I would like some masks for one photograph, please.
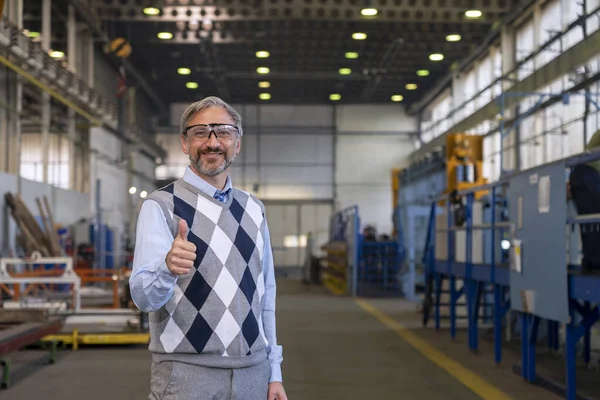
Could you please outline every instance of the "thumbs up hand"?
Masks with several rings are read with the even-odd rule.
[[[179,230],[178,234],[174,240],[171,249],[167,255],[166,260],[166,265],[170,272],[176,275],[183,275],[188,273],[193,266],[193,263],[196,258],[196,246],[192,243],[187,241],[188,227],[185,220],[181,219],[179,222]]]

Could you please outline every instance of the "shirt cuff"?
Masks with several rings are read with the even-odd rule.
[[[271,363],[271,376],[269,382],[269,383],[276,382],[282,382],[282,376],[281,365],[278,363]]]
[[[158,285],[159,289],[167,291],[171,289],[175,285],[177,281],[177,275],[172,274],[169,270],[167,266],[165,261],[161,261],[158,265],[156,270],[158,271],[157,277]]]

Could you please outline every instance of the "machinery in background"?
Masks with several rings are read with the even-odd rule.
[[[423,260],[431,216],[431,202],[440,195],[454,193],[487,183],[483,175],[483,136],[460,133],[447,135],[445,146],[403,169],[393,169],[392,174],[393,220],[394,234],[400,249],[400,272],[404,296],[411,301],[419,301],[419,294],[425,292],[424,264]],[[456,194],[451,196],[453,213],[464,216],[464,201]],[[477,193],[477,198],[482,198],[487,192],[481,191]],[[440,210],[434,210],[437,216]]]
[[[62,320],[58,329],[40,339],[44,342],[59,342],[72,345],[74,350],[81,344],[147,344],[149,340],[147,316],[135,308],[128,289],[130,254],[115,252],[113,231],[105,224],[91,224],[89,220],[82,220],[70,226],[62,226],[54,222],[48,200],[44,197],[37,200],[40,216],[35,216],[19,196],[6,193],[5,197],[13,218],[18,228],[17,238],[18,248],[16,257],[0,258],[0,312],[11,310],[42,310],[52,317]],[[16,340],[21,340],[24,336],[16,335]]]
[[[446,166],[447,181],[444,193],[449,194],[454,192],[458,192],[486,184],[487,180],[483,176],[483,136],[479,135],[471,135],[460,133],[451,134],[446,137],[445,154],[446,158],[445,162]],[[475,193],[476,200],[487,193],[482,190]]]
[[[365,226],[361,233],[361,222],[358,206],[353,206],[332,214],[330,221],[330,241],[321,247],[326,254],[322,261],[322,273],[324,285],[333,293],[338,295],[347,294],[354,296],[402,296],[402,291],[399,278],[399,268],[401,264],[401,254],[398,242],[389,238],[386,234],[378,235],[373,226]]]

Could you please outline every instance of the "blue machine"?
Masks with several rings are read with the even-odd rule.
[[[418,301],[416,289],[425,285],[425,278],[422,261],[426,246],[426,238],[429,232],[430,210],[431,200],[446,190],[447,180],[445,158],[443,152],[436,152],[429,157],[401,171],[399,176],[398,203],[394,205],[394,214],[393,219],[400,253],[402,290],[404,297],[412,301]]]
[[[114,232],[105,224],[101,224],[99,227],[100,234],[99,236],[100,240],[96,240],[96,224],[90,224],[89,229],[89,233],[90,243],[94,245],[95,251],[98,252],[98,260],[99,264],[96,268],[101,269],[113,269],[115,264],[114,259]]]
[[[453,203],[446,195],[435,199],[431,203],[424,258],[427,285],[424,310],[424,324],[429,320],[429,309],[434,308],[436,329],[440,328],[440,306],[449,306],[450,332],[453,338],[456,334],[456,301],[464,294],[466,299],[468,324],[468,344],[471,351],[478,348],[478,327],[480,304],[491,296],[494,333],[495,362],[501,362],[502,322],[508,311],[512,309],[518,314],[522,362],[520,373],[526,381],[544,380],[557,391],[564,393],[568,400],[576,400],[576,345],[583,338],[583,356],[586,363],[590,361],[590,328],[600,317],[598,307],[591,304],[600,304],[600,276],[581,274],[580,267],[572,264],[578,238],[577,224],[600,223],[598,215],[570,217],[570,206],[567,202],[566,185],[569,167],[600,158],[600,151],[568,158],[520,172],[501,171],[501,178],[496,182],[459,193]],[[545,330],[550,350],[559,349],[559,324],[565,324],[565,382],[559,383],[551,382],[536,374],[536,346]],[[505,93],[500,96],[500,137],[506,136],[504,117],[505,102],[508,97],[537,96],[538,102],[520,115],[513,127],[537,110],[544,100],[558,98],[568,105],[570,96],[579,94]],[[443,281],[449,282],[449,304],[441,304]],[[476,203],[473,193],[488,190],[488,196]],[[598,104],[586,93],[584,97],[600,111]],[[483,205],[483,211],[475,223],[475,210]],[[464,216],[456,212],[456,204],[462,205]],[[492,287],[492,295],[485,296],[485,287]],[[456,287],[457,279],[465,283],[461,289]],[[443,208],[438,204],[440,200],[446,200]],[[475,251],[482,247],[482,254]]]
[[[521,375],[529,382],[543,379],[536,374],[536,345],[539,341],[542,322],[547,329],[548,346],[557,350],[559,343],[559,324],[566,325],[566,396],[568,400],[577,399],[575,374],[576,344],[583,338],[584,361],[590,362],[590,328],[600,317],[599,309],[590,305],[600,303],[600,276],[580,274],[578,266],[567,264],[566,249],[573,238],[568,236],[565,224],[600,223],[598,216],[569,218],[566,188],[566,171],[570,167],[594,158],[600,160],[600,152],[562,160],[503,177],[493,184],[459,193],[467,208],[464,224],[458,224],[450,201],[446,201],[444,225],[436,227],[436,217],[431,219],[425,260],[427,277],[433,284],[430,303],[435,309],[435,326],[440,329],[440,303],[442,282],[448,279],[450,288],[450,331],[453,338],[456,333],[456,302],[464,293],[468,310],[468,343],[470,349],[476,350],[478,345],[478,321],[483,289],[487,286],[493,286],[493,310],[495,353],[495,362],[501,362],[501,335],[502,319],[509,309],[519,312],[522,360]],[[473,224],[474,191],[489,190],[491,196],[481,202],[488,202],[486,221],[482,224]],[[474,262],[474,235],[484,229],[483,262]],[[465,231],[465,261],[457,262],[457,234]],[[446,234],[445,243],[436,243],[436,237],[441,233]],[[463,280],[464,288],[456,289],[457,279]],[[441,247],[447,248],[446,257],[440,256]],[[441,208],[436,200],[431,209]],[[577,235],[577,230],[569,230],[572,235]]]
[[[397,241],[391,240],[377,240],[361,233],[361,222],[358,206],[355,205],[334,213],[330,219],[330,238],[329,243],[341,242],[345,244],[346,249],[345,256],[336,248],[329,249],[326,259],[325,276],[324,281],[327,287],[335,293],[348,293],[354,296],[400,296],[402,292],[399,276],[401,261],[400,247]]]

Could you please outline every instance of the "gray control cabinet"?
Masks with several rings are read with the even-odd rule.
[[[566,168],[564,162],[557,162],[522,172],[510,179],[509,200],[512,239],[510,269],[510,296],[512,309],[531,314],[550,320],[567,323],[569,319],[568,300],[568,277],[566,251],[565,252],[567,211],[566,202]]]

